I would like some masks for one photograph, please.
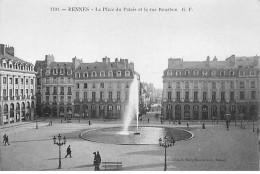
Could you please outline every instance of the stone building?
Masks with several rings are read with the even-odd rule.
[[[0,107],[0,125],[23,121],[24,120],[33,120],[35,111],[35,78],[34,65],[19,58],[15,57],[14,52],[14,47],[10,47],[0,43],[0,98],[1,102]]]
[[[207,57],[206,61],[184,61],[181,59],[174,59],[170,58],[168,61],[168,68],[164,71],[163,78],[163,115],[165,119],[180,120],[194,120],[225,119],[225,114],[227,113],[231,114],[232,119],[250,119],[259,117],[259,86],[259,74],[260,58],[259,56],[251,57],[236,57],[233,55],[224,61],[218,61],[216,57],[211,61],[209,57]]]
[[[35,69],[37,72],[37,110],[38,114],[46,116],[59,117],[75,117],[112,119],[117,119],[122,117],[126,107],[129,97],[129,88],[135,74],[138,76],[140,82],[140,77],[134,70],[134,63],[129,63],[127,59],[115,59],[115,62],[110,62],[110,58],[104,57],[101,62],[85,63],[81,60],[73,57],[72,62],[55,62],[53,55],[47,55],[44,61],[36,61]]]

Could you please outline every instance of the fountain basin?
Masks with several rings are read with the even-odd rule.
[[[138,131],[139,135],[135,135],[136,131],[136,127],[132,126],[130,126],[128,132],[122,131],[122,127],[114,127],[98,129],[85,131],[81,133],[80,137],[88,141],[92,141],[93,142],[109,144],[126,145],[151,145],[156,144],[156,146],[159,142],[159,138],[163,138],[165,136],[169,137],[173,137],[176,141],[187,140],[192,138],[193,134],[185,130],[180,129],[176,128],[158,127],[145,126],[139,127]]]

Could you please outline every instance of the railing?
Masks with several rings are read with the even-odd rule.
[[[72,95],[72,92],[68,92],[67,95]]]
[[[14,100],[14,98],[16,97],[12,96],[11,95],[10,100]]]
[[[45,92],[45,95],[50,95],[50,92]]]

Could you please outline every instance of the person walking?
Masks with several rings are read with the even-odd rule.
[[[187,122],[187,128],[189,128],[189,122]]]
[[[96,168],[99,172],[100,168],[101,160],[101,155],[100,157],[99,151],[97,151],[96,159],[97,167]]]
[[[230,121],[226,120],[227,132],[229,129],[229,122]]]
[[[67,156],[66,154],[65,159],[69,154],[70,158],[72,158],[71,155],[71,151],[70,144],[67,149]]]
[[[11,145],[9,144],[9,140],[8,136],[6,136],[5,141],[5,146],[6,144]]]
[[[5,143],[6,139],[6,133],[3,137],[3,143]]]
[[[96,166],[97,164],[97,157],[96,152],[92,153],[94,154],[94,158],[93,165]]]
[[[149,117],[148,119],[148,124],[149,122]]]

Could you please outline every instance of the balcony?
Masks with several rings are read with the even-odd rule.
[[[72,95],[72,92],[68,92],[67,95]]]
[[[67,105],[72,105],[72,103],[73,102],[69,101],[68,100]]]
[[[24,95],[23,94],[22,99],[26,99],[26,96]]]
[[[53,100],[52,105],[57,105],[57,103],[58,102],[54,101]]]
[[[52,96],[53,95],[57,95],[57,92],[53,92]]]
[[[10,100],[14,100],[15,98],[16,97],[12,96],[11,95]]]
[[[60,92],[60,95],[64,95],[64,92]]]
[[[50,92],[45,92],[45,95],[50,95]]]

